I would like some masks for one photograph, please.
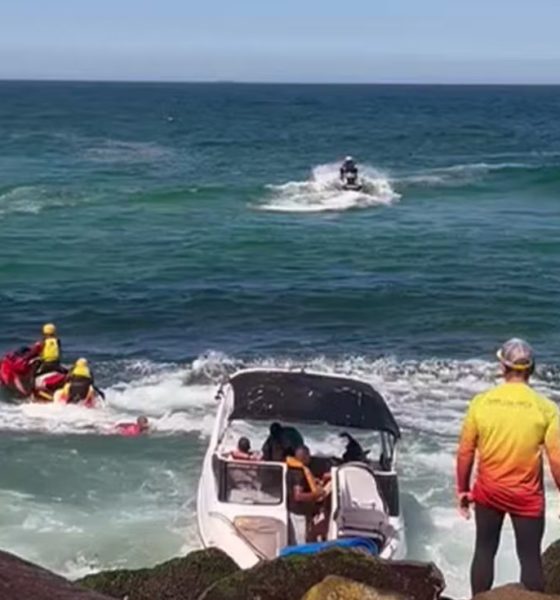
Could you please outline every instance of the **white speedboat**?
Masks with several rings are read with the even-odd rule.
[[[203,465],[198,491],[197,514],[200,537],[205,547],[217,547],[223,550],[243,568],[248,568],[263,560],[275,559],[289,544],[289,515],[287,505],[287,465],[283,462],[268,462],[260,460],[240,460],[230,457],[235,445],[235,427],[255,427],[275,421],[300,425],[303,433],[307,427],[323,423],[322,436],[358,430],[360,438],[371,435],[377,442],[368,455],[357,462],[346,462],[337,456],[313,454],[310,468],[315,473],[314,467],[330,473],[330,501],[323,517],[328,520],[327,541],[356,538],[375,543],[378,555],[387,559],[402,559],[406,553],[404,523],[400,507],[398,480],[395,468],[397,442],[400,437],[399,427],[383,398],[368,383],[352,378],[308,372],[273,369],[252,369],[238,372],[219,388],[216,398],[219,402],[215,424]]]

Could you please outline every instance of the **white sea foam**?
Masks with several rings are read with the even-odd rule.
[[[459,187],[480,181],[490,174],[513,170],[523,170],[538,169],[541,165],[519,162],[476,162],[424,169],[410,173],[405,173],[392,179],[391,182],[396,188],[412,186],[429,187]]]
[[[129,457],[122,457],[125,465],[121,484],[111,480],[104,489],[94,471],[88,471],[87,467],[95,469],[95,465],[84,464],[83,477],[74,477],[77,487],[96,485],[91,498],[81,500],[77,504],[71,497],[62,497],[53,503],[48,493],[22,498],[0,488],[0,500],[6,508],[7,517],[0,522],[0,543],[2,547],[30,560],[46,566],[72,579],[84,576],[98,570],[128,567],[137,568],[154,564],[197,547],[196,533],[186,539],[194,521],[193,503],[187,500],[190,487],[187,477],[180,473],[162,479],[162,471],[144,466],[145,484],[138,489],[133,469],[126,473]],[[108,468],[101,462],[96,462],[97,467]],[[51,486],[64,483],[58,478]],[[141,541],[146,539],[151,540],[148,546]]]
[[[214,402],[213,396],[214,384],[198,385],[185,385],[184,380],[190,376],[192,369],[175,368],[174,370],[161,372],[156,367],[155,372],[132,382],[118,382],[106,390],[106,401],[96,408],[90,409],[84,407],[47,404],[25,403],[19,405],[9,404],[0,404],[0,430],[9,431],[25,431],[46,432],[52,434],[86,434],[91,433],[114,434],[116,423],[134,421],[139,414],[149,416],[152,432],[164,434],[187,432],[199,432],[207,435],[212,427]]]
[[[106,139],[95,142],[88,142],[91,144],[84,152],[86,158],[92,162],[105,163],[150,163],[168,158],[173,154],[172,150],[152,142],[145,142],[129,141],[110,139]]]
[[[107,433],[115,422],[132,419],[141,414],[147,415],[153,422],[154,430],[162,433],[199,431],[203,434],[209,433],[216,404],[214,396],[217,384],[237,369],[243,367],[275,367],[313,370],[321,372],[333,372],[359,377],[369,382],[384,395],[402,426],[417,433],[451,435],[456,433],[468,400],[475,394],[497,381],[498,371],[494,363],[477,360],[444,360],[402,361],[389,357],[372,359],[362,356],[351,356],[336,360],[320,356],[301,362],[286,358],[265,358],[247,363],[219,353],[212,352],[201,356],[188,366],[160,365],[144,361],[122,365],[123,377],[107,388],[105,403],[95,409],[72,406],[0,403],[0,431],[47,431],[53,433]],[[542,366],[535,379],[536,386],[554,399],[560,399],[557,389],[560,376],[554,367]]]
[[[70,207],[77,205],[82,199],[70,193],[52,190],[48,188],[40,186],[19,186],[6,191],[0,194],[0,219],[4,218],[10,214],[19,213],[38,214],[47,209]]]
[[[262,204],[258,205],[258,209],[279,212],[315,212],[344,211],[349,209],[364,208],[380,205],[388,205],[398,200],[400,196],[394,191],[387,176],[374,168],[366,165],[361,168],[360,176],[363,186],[362,191],[343,191],[340,186],[338,164],[324,164],[314,168],[310,179],[306,181],[294,181],[279,185],[268,186],[269,194]]]

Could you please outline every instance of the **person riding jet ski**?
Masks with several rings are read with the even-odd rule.
[[[85,358],[79,358],[68,374],[67,382],[61,390],[55,394],[55,401],[66,404],[77,404],[82,403],[87,406],[91,406],[95,399],[96,390],[90,368],[88,362]]]
[[[50,372],[64,372],[61,363],[61,350],[62,348],[60,340],[56,337],[56,329],[55,325],[51,323],[46,323],[42,329],[43,339],[34,344],[29,355],[29,359],[36,359],[37,365],[35,372],[35,376]]]
[[[347,156],[344,161],[340,168],[340,178],[343,183],[345,183],[349,181],[356,182],[358,177],[358,169],[354,160],[352,156]]]

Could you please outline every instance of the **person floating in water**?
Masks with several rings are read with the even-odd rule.
[[[358,169],[354,160],[352,156],[346,156],[340,168],[340,177],[341,181],[346,182],[350,178],[355,181],[358,176]]]
[[[488,590],[493,586],[495,556],[498,550],[504,517],[510,515],[515,533],[517,553],[521,566],[521,583],[531,591],[543,591],[544,579],[541,558],[541,546],[545,523],[545,497],[543,479],[543,449],[547,455],[553,479],[560,490],[560,437],[559,410],[555,403],[534,391],[528,384],[535,365],[533,350],[526,341],[515,338],[506,342],[497,353],[505,382],[490,390],[474,397],[469,406],[460,437],[457,459],[457,486],[459,509],[464,518],[470,518],[470,505],[474,503],[476,534],[475,551],[471,569],[471,581],[473,596]],[[471,489],[471,476],[476,455],[478,465],[475,483]]]
[[[148,418],[145,416],[139,416],[136,422],[132,423],[130,422],[120,423],[116,425],[116,429],[119,434],[126,437],[135,437],[139,436],[148,432],[150,427]]]

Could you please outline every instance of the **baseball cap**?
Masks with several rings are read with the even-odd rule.
[[[512,338],[504,343],[497,353],[497,357],[503,365],[511,369],[522,371],[529,369],[534,366],[534,353],[532,348],[529,343],[522,339],[518,338]]]

